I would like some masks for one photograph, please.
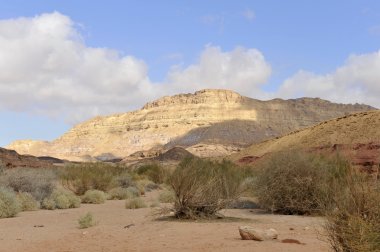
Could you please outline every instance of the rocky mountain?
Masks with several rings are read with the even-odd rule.
[[[302,130],[295,131],[279,138],[274,138],[251,146],[243,150],[239,153],[234,154],[229,158],[240,163],[252,163],[269,153],[293,149],[300,149],[308,151],[334,154],[338,153],[351,160],[353,164],[361,167],[373,172],[379,172],[380,166],[380,109],[374,111],[362,112],[326,121]]]
[[[266,101],[262,101],[242,96],[235,92],[227,90],[212,90],[208,89],[189,94],[182,94],[171,96],[167,96],[146,104],[142,109],[131,112],[106,116],[100,116],[77,125],[59,138],[51,142],[26,140],[12,142],[7,148],[16,150],[20,153],[41,156],[49,156],[72,160],[90,160],[97,157],[123,158],[140,151],[148,151],[156,153],[160,153],[162,149],[169,149],[175,146],[181,146],[196,155],[205,156],[213,156],[229,154],[236,151],[243,147],[330,119],[360,111],[373,110],[370,106],[357,104],[353,105],[336,104],[316,98],[304,98],[287,100],[277,99]]]

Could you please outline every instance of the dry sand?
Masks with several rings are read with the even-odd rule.
[[[0,219],[0,252],[7,252],[28,251],[32,252],[55,251],[63,252],[86,251],[96,252],[127,251],[244,251],[282,252],[291,251],[329,251],[328,245],[318,233],[323,222],[322,218],[312,217],[289,216],[264,214],[257,210],[237,209],[221,211],[224,215],[246,219],[192,222],[169,220],[154,220],[151,208],[128,210],[124,208],[125,201],[108,201],[104,204],[98,205],[82,204],[81,208],[54,211],[44,210],[20,213],[18,217],[5,219]],[[261,242],[241,240],[238,230],[239,225],[249,225],[260,228],[275,228],[279,233],[279,240]],[[99,222],[97,226],[86,229],[79,229],[77,221],[79,217],[90,211]],[[280,243],[281,239],[296,239],[305,245]],[[143,198],[149,203],[158,193],[153,193]],[[135,224],[126,229],[128,224]]]

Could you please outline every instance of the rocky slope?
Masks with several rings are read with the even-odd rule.
[[[33,156],[23,155],[19,155],[16,151],[4,149],[5,148],[0,148],[0,169],[3,168],[14,168],[18,167],[37,168],[48,168],[53,166],[53,162],[48,160],[43,160]]]
[[[268,101],[261,101],[242,96],[232,91],[224,90],[203,90],[190,94],[181,94],[173,96],[168,96],[146,104],[142,109],[126,113],[94,118],[76,126],[59,138],[51,142],[47,142],[26,140],[13,142],[7,148],[16,150],[20,153],[41,156],[51,156],[63,159],[76,160],[90,159],[97,156],[118,158],[127,156],[138,151],[157,150],[164,148],[168,149],[174,146],[182,146],[197,155],[204,156],[226,154],[236,151],[241,147],[280,135],[333,118],[360,111],[364,111],[374,109],[369,106],[356,104],[352,105],[335,104],[321,99],[306,98],[287,100],[276,99]]]
[[[242,163],[251,163],[268,153],[292,149],[302,149],[308,151],[328,153],[334,154],[338,152],[352,161],[354,165],[360,166],[371,171],[378,171],[380,160],[380,110],[357,113],[323,122],[305,129],[293,132],[282,137],[269,140],[253,145],[230,157],[233,160]]]

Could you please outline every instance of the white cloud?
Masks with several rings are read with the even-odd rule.
[[[260,87],[266,83],[271,73],[271,68],[260,51],[253,49],[246,49],[239,46],[230,52],[223,52],[219,47],[207,46],[200,56],[198,64],[190,65],[184,69],[174,68],[168,73],[167,86],[173,92],[185,91],[190,92],[205,88],[216,88],[231,89],[244,94],[256,94],[260,92]]]
[[[304,71],[300,71],[290,78],[285,81],[278,91],[276,95],[282,97],[291,98],[304,96],[319,97],[336,102],[345,103],[364,103],[380,108],[380,51],[372,53],[359,55],[354,55],[350,56],[343,66],[340,67],[333,72],[325,75],[317,75],[311,72]]]
[[[237,48],[230,52],[223,52],[220,48],[209,46],[201,53],[199,62],[184,69],[174,68],[168,73],[167,81],[160,83],[152,83],[148,77],[147,66],[143,61],[132,56],[122,56],[117,51],[106,48],[98,48],[88,47],[77,30],[76,25],[70,18],[56,12],[29,18],[22,18],[0,21],[0,109],[24,111],[64,118],[71,123],[80,121],[98,114],[103,114],[127,111],[140,106],[148,101],[166,94],[193,91],[203,88],[225,88],[245,92],[258,89],[261,84],[265,83],[270,74],[271,69],[261,53],[255,49]]]

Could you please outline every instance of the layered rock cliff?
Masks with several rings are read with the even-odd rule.
[[[15,150],[20,153],[41,156],[51,156],[64,159],[75,160],[82,160],[87,157],[105,156],[118,157],[125,157],[135,152],[153,149],[169,148],[175,146],[182,146],[196,154],[206,156],[210,154],[215,146],[226,152],[236,151],[240,147],[244,146],[277,136],[333,118],[360,111],[364,111],[374,109],[369,106],[356,104],[350,105],[336,104],[316,98],[306,98],[287,100],[276,99],[268,101],[261,101],[242,96],[232,91],[226,90],[203,90],[190,94],[182,94],[164,97],[146,104],[142,109],[136,111],[108,116],[100,116],[87,121],[76,126],[59,138],[51,142],[46,142],[26,140],[13,142],[7,148]]]

